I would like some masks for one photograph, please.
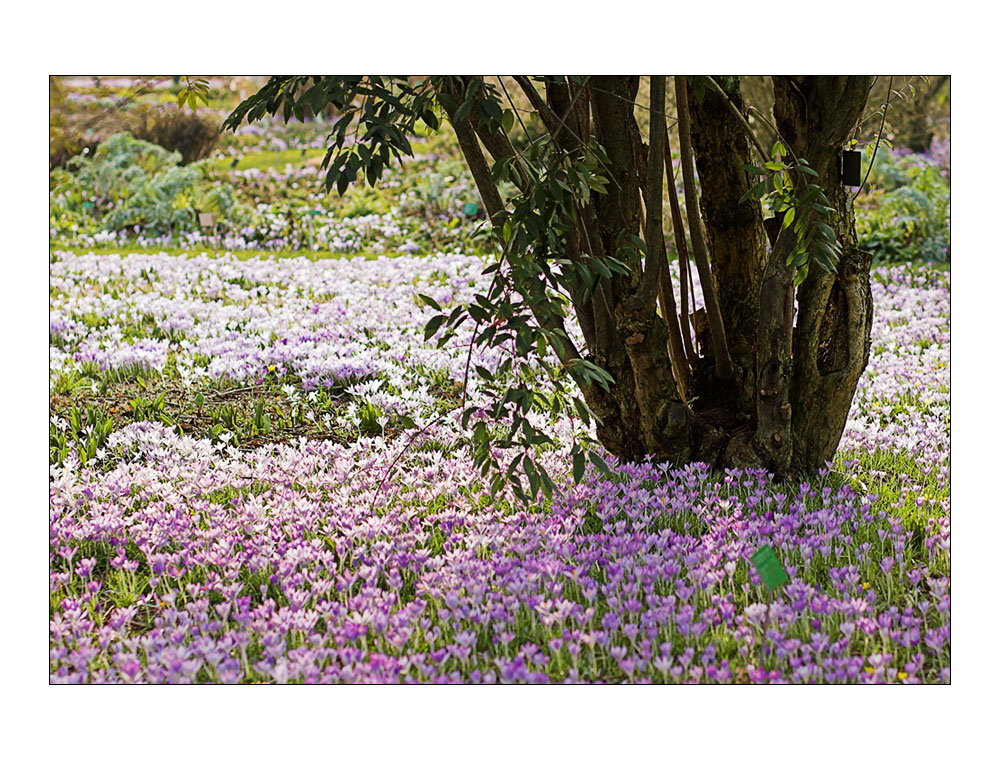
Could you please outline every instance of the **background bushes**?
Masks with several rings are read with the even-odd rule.
[[[218,214],[222,223],[232,218],[243,210],[236,203],[231,185],[223,183],[212,185],[206,182],[206,167],[200,162],[183,165],[180,153],[137,138],[127,133],[120,133],[104,141],[93,154],[76,156],[67,161],[66,169],[52,171],[51,183],[57,192],[53,197],[53,205],[72,213],[91,213],[102,218],[103,229],[116,231],[133,228],[159,235],[197,230],[197,213],[209,211]]]
[[[219,136],[219,123],[203,115],[175,107],[153,106],[144,104],[129,112],[126,122],[127,130],[137,138],[160,146],[169,151],[178,152],[181,156],[181,164],[187,164],[208,157],[217,144]]]
[[[950,263],[950,179],[949,152],[946,146],[935,145],[930,155],[910,154],[904,150],[894,152],[884,149],[879,151],[870,177],[871,189],[858,198],[856,225],[860,247],[871,252],[877,263],[896,263],[918,261],[937,263]]]

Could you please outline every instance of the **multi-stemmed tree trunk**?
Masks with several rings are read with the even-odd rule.
[[[677,464],[701,459],[717,466],[762,466],[782,476],[818,469],[835,455],[858,380],[868,361],[872,315],[869,256],[857,248],[851,197],[840,178],[840,153],[860,123],[871,77],[774,77],[773,137],[791,160],[778,173],[803,199],[798,219],[764,218],[758,177],[777,168],[751,131],[738,77],[675,77],[676,120],[666,109],[666,77],[650,77],[649,128],[644,136],[636,118],[639,76],[517,77],[512,81],[548,132],[545,151],[516,148],[508,136],[519,111],[503,83],[504,97],[481,77],[434,77],[414,83],[404,78],[277,77],[229,117],[229,127],[284,107],[286,114],[332,103],[347,115],[333,130],[338,139],[328,180],[342,190],[361,172],[375,182],[392,154],[406,153],[418,118],[435,126],[434,108],[441,107],[450,121],[506,256],[517,253],[517,290],[563,363],[579,381],[579,367],[597,365],[612,382],[580,382],[588,406],[599,418],[597,436],[610,453],[631,461],[650,456]],[[562,284],[584,335],[584,346],[567,340],[563,311],[546,293]],[[568,266],[601,273],[581,286],[553,272]],[[669,236],[680,258],[679,301],[665,252]],[[821,219],[828,233],[824,243],[802,219],[804,213]],[[705,307],[694,312],[691,292],[697,275]],[[509,178],[520,195],[503,199],[499,177]],[[802,256],[815,246],[840,248],[827,257]],[[680,151],[680,177],[675,176],[671,155],[673,145]],[[486,333],[506,320],[477,318]],[[354,115],[366,130],[346,139]],[[796,273],[808,275],[796,286]]]
[[[774,77],[774,118],[779,135],[793,155],[807,159],[833,209],[831,222],[842,249],[836,273],[813,266],[796,293],[793,269],[786,263],[795,235],[789,226],[770,244],[759,199],[744,197],[754,181],[744,168],[754,159],[737,77],[720,78],[719,91],[709,89],[696,98],[680,77],[677,91],[682,165],[691,144],[699,178],[701,215],[688,213],[693,252],[709,312],[696,323],[698,354],[683,355],[685,342],[671,341],[671,327],[690,328],[669,309],[658,310],[643,282],[653,273],[672,291],[662,252],[661,196],[646,198],[662,173],[663,149],[652,149],[664,131],[652,127],[648,145],[642,138],[633,112],[639,77],[593,77],[581,86],[587,108],[572,107],[565,85],[548,85],[546,103],[538,102],[571,150],[592,134],[606,151],[609,163],[607,195],[594,195],[578,218],[576,235],[605,254],[616,251],[629,234],[643,237],[648,248],[644,268],[603,283],[588,301],[574,304],[585,325],[586,353],[615,380],[607,392],[594,384],[583,386],[585,398],[601,419],[597,435],[610,452],[633,461],[648,455],[676,463],[700,459],[719,466],[756,465],[783,474],[815,470],[834,457],[860,375],[868,361],[872,315],[869,256],[857,247],[851,199],[840,178],[840,153],[862,114],[871,80],[866,77]],[[483,171],[475,178],[492,216],[501,210]],[[471,130],[461,145],[471,165],[485,163]],[[651,120],[655,123],[663,104],[654,76]],[[466,127],[450,113],[461,138]],[[687,182],[688,202],[690,206],[694,182]]]

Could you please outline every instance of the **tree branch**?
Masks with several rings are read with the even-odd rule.
[[[647,167],[647,183],[644,192],[647,209],[646,231],[647,251],[646,266],[638,295],[638,299],[643,310],[655,310],[656,299],[659,294],[663,319],[667,326],[669,354],[674,377],[682,397],[686,396],[689,377],[689,370],[682,342],[670,275],[665,259],[662,216],[663,200],[663,161],[665,126],[665,119],[654,114],[663,111],[665,100],[665,76],[652,76],[651,81],[651,111],[654,115],[650,123],[649,152]]]
[[[445,106],[446,112],[453,125],[459,144],[483,201],[495,232],[499,234],[502,228],[506,212],[502,199],[494,183],[484,155],[469,118],[458,120],[455,117],[456,108]],[[553,332],[557,330],[563,334],[566,350],[558,355],[564,366],[581,357],[578,349],[569,337],[563,319],[551,313],[543,313],[533,305],[529,304],[530,309],[541,327]],[[454,98],[454,92],[447,93]]]
[[[647,172],[646,197],[647,214],[646,227],[647,253],[645,270],[639,292],[639,298],[644,308],[654,305],[655,301],[660,269],[663,257],[663,228],[662,217],[663,195],[663,136],[665,132],[665,121],[660,118],[652,118],[650,123],[649,152]],[[651,111],[663,110],[665,99],[665,76],[651,76]]]
[[[707,248],[701,231],[690,136],[690,119],[685,78],[679,76],[674,78],[678,110],[682,171],[688,217],[695,258],[705,300],[706,311],[712,337],[716,364],[716,373],[721,380],[730,380],[733,376],[733,368],[711,268],[709,263]]]
[[[688,367],[692,365],[697,355],[691,340],[688,304],[689,277],[690,269],[684,226],[678,199],[669,138],[669,130],[664,130],[663,138],[664,144],[664,152],[663,157],[667,175],[667,183],[673,231],[678,254],[680,277],[681,317],[679,326],[687,358]],[[672,284],[669,280],[669,270],[665,268],[668,277],[667,290],[661,284],[661,289],[673,296]]]
[[[515,149],[502,129],[490,131],[483,122],[474,108],[469,117],[471,123],[479,139],[489,152],[494,161],[509,158],[515,158],[513,164],[517,176],[511,178],[522,193],[528,192],[530,185],[528,175],[522,164],[523,158]],[[463,81],[467,83],[471,78],[463,76]]]
[[[546,128],[552,136],[554,141],[565,149],[570,149],[559,140],[560,133],[564,124],[537,91],[527,76],[519,75],[513,77],[527,97],[532,106],[536,109]]]

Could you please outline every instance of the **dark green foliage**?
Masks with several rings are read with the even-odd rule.
[[[223,128],[235,129],[244,120],[252,122],[266,115],[274,116],[280,112],[286,120],[294,116],[302,121],[307,106],[316,114],[331,105],[339,115],[330,136],[332,142],[322,165],[328,169],[326,183],[328,189],[336,186],[341,196],[360,175],[375,185],[392,158],[414,154],[409,141],[420,121],[432,130],[440,126],[434,105],[434,93],[431,79],[411,82],[409,77],[283,77],[271,77],[263,88],[238,106],[223,124]]]
[[[485,478],[492,470],[491,491],[496,492],[510,478],[519,497],[553,494],[554,486],[546,470],[528,452],[553,440],[529,420],[532,411],[555,413],[572,402],[589,419],[592,415],[580,399],[571,399],[564,381],[567,373],[579,384],[610,385],[608,374],[586,358],[571,355],[562,321],[574,300],[589,298],[600,281],[630,274],[629,265],[619,257],[590,255],[571,263],[566,250],[567,233],[592,193],[605,193],[609,181],[602,168],[609,162],[602,146],[595,139],[571,156],[546,132],[527,143],[524,155],[497,160],[490,171],[494,182],[509,185],[515,178],[529,185],[509,198],[510,211],[493,219],[494,244],[501,254],[498,262],[484,270],[493,277],[489,291],[446,313],[428,296],[423,300],[437,312],[426,325],[425,338],[444,346],[453,336],[456,327],[470,318],[476,325],[475,345],[509,348],[512,355],[496,371],[470,366],[486,383],[493,402],[483,408],[466,407],[462,423],[471,427],[473,451]],[[316,112],[332,104],[339,115],[330,136],[331,143],[324,160],[327,187],[342,193],[362,176],[370,185],[378,182],[391,159],[413,154],[410,142],[419,126],[438,129],[442,110],[452,123],[475,123],[485,136],[511,132],[516,120],[497,88],[480,78],[438,77],[423,78],[371,77],[272,77],[262,89],[239,105],[222,126],[234,130],[243,122],[277,114],[301,118],[307,106]],[[375,409],[362,409],[362,431],[373,432],[382,424]],[[494,449],[520,449],[505,471],[494,460]],[[540,392],[532,376],[544,372],[556,387],[551,395]],[[622,240],[622,249],[636,250],[635,242]],[[584,453],[579,443],[573,452],[577,462]],[[517,469],[527,478],[529,489],[524,490]],[[584,475],[582,466],[573,468],[578,479]]]
[[[786,158],[788,150],[779,140],[773,147],[773,161],[765,162],[762,167],[747,165],[745,171],[762,179],[742,196],[741,202],[751,197],[759,200],[767,197],[775,215],[781,218],[782,229],[792,228],[795,235],[795,244],[786,261],[787,266],[796,268],[795,285],[801,284],[808,274],[810,264],[814,262],[825,272],[835,272],[841,255],[841,245],[828,221],[835,212],[821,186],[814,181],[818,176],[805,158]]]
[[[885,156],[880,150],[872,172],[873,190],[860,200],[857,215],[857,229],[860,247],[871,251],[877,263],[900,263],[913,261],[934,262],[950,262],[950,184],[942,169],[917,156],[897,158],[887,151]]]

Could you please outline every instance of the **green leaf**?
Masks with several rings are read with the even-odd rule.
[[[428,295],[422,293],[417,295],[424,303],[432,308],[437,311],[442,311],[442,307],[438,303],[437,301]]]
[[[597,257],[589,257],[586,262],[602,277],[609,280],[612,276],[611,270]]]
[[[547,499],[551,499],[554,491],[554,486],[545,468],[538,464],[538,469],[540,481],[541,489]]]
[[[803,265],[798,268],[795,275],[793,283],[793,287],[797,287],[802,284],[808,275],[809,270],[808,265]]]
[[[474,97],[467,97],[455,112],[454,119],[457,122],[461,122],[468,118],[475,103]]]
[[[584,474],[586,459],[583,451],[576,451],[573,455],[573,477],[575,483],[580,483]]]
[[[767,184],[765,180],[748,189],[739,199],[738,204],[741,204],[751,198],[758,200],[763,197],[767,190]]]
[[[528,478],[531,489],[531,494],[533,498],[537,496],[538,491],[541,485],[541,480],[533,462],[529,457],[525,456],[522,463],[522,467],[525,473]]]
[[[509,134],[513,128],[515,121],[515,116],[512,110],[505,110],[503,116],[502,124],[504,132]]]
[[[445,315],[439,314],[431,318],[425,327],[425,341],[430,339],[437,331],[443,323],[445,319]]]
[[[612,473],[609,467],[603,458],[594,452],[588,452],[589,459],[595,467],[607,477],[611,477]]]

